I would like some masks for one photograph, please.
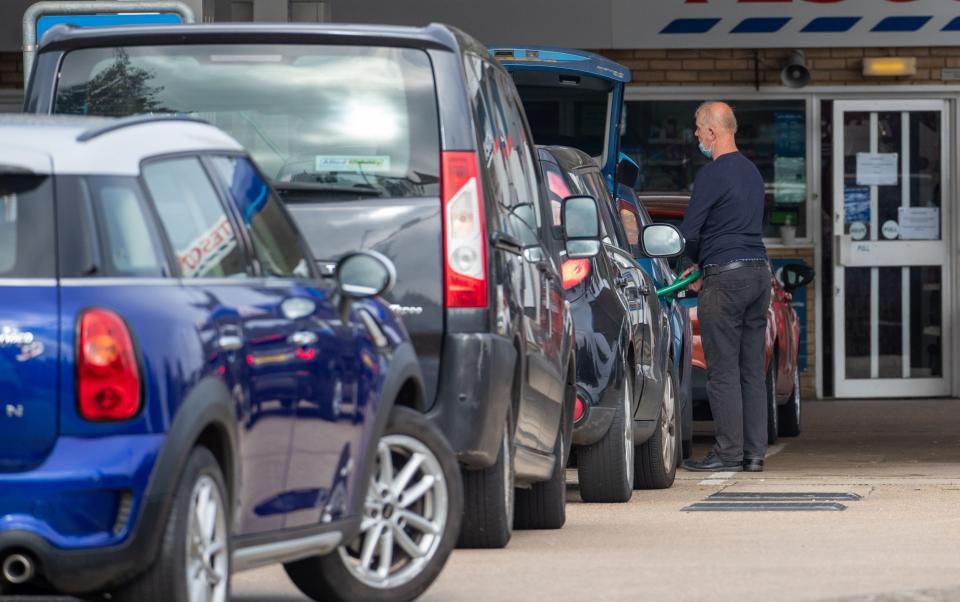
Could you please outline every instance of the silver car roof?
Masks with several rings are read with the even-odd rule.
[[[236,140],[215,127],[197,120],[174,116],[138,116],[121,119],[81,117],[0,114],[0,172],[30,172],[38,174],[91,175],[139,176],[141,162],[151,157],[173,153],[218,151],[242,152],[243,148]]]

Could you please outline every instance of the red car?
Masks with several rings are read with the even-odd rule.
[[[771,444],[780,436],[798,436],[801,428],[801,396],[799,380],[798,359],[800,337],[798,316],[791,303],[793,291],[809,283],[814,278],[814,270],[807,265],[785,265],[778,276],[771,277],[771,299],[768,312],[765,357],[768,405],[768,437]],[[709,413],[706,390],[706,367],[699,330],[695,292],[686,291],[686,296],[682,302],[689,307],[694,337],[693,358],[693,396],[695,413],[701,418]],[[680,225],[689,202],[689,195],[641,195],[640,200],[654,220]],[[673,264],[674,270],[680,266]]]

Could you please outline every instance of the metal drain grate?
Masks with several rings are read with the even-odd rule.
[[[854,502],[863,499],[859,495],[852,493],[804,492],[718,492],[707,497],[704,501],[682,508],[682,512],[833,512],[846,510],[847,506],[840,502]]]
[[[713,494],[706,498],[709,501],[751,501],[760,502],[767,501],[771,502],[786,501],[860,501],[862,497],[854,493],[800,492],[730,492],[722,491]]]
[[[741,503],[719,502],[701,502],[682,508],[683,512],[781,512],[842,511],[846,509],[845,505],[835,502],[749,502]]]

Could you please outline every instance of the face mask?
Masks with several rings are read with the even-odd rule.
[[[712,154],[713,154],[712,150],[705,147],[701,141],[699,144],[699,149],[701,153],[709,159],[712,159]]]

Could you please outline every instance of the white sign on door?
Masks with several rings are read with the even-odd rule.
[[[861,186],[884,185],[896,185],[898,176],[898,153],[857,153],[857,184]]]
[[[938,240],[940,235],[940,222],[939,207],[899,207],[900,239],[923,240]]]

